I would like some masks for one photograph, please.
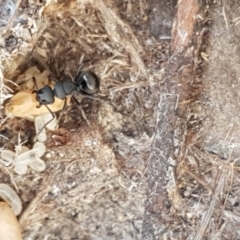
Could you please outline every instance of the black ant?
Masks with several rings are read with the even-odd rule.
[[[35,86],[37,90],[35,91],[36,95],[36,99],[39,103],[39,107],[43,106],[44,104],[50,113],[51,113],[52,117],[40,130],[35,138],[36,139],[41,132],[55,117],[53,113],[49,107],[46,105],[53,104],[54,102],[56,97],[60,99],[65,99],[64,106],[62,110],[60,111],[63,111],[66,106],[66,98],[68,95],[72,95],[72,97],[76,103],[77,105],[81,110],[84,118],[87,120],[80,105],[78,101],[73,95],[73,93],[77,91],[77,92],[81,93],[85,96],[94,94],[98,92],[100,88],[100,80],[96,74],[94,72],[90,71],[84,71],[82,72],[79,70],[76,76],[73,81],[67,80],[57,82],[52,89],[49,85],[45,85],[42,89],[38,89],[36,82],[36,80],[33,76],[33,79]]]

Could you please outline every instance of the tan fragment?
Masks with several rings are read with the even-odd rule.
[[[22,240],[21,232],[19,224],[12,210],[8,204],[4,202],[0,202],[0,240]]]
[[[5,110],[7,115],[10,115],[18,117],[30,119],[33,117],[41,115],[49,112],[45,105],[40,106],[42,107],[37,107],[40,105],[36,99],[36,93],[32,93],[32,91],[28,90],[22,90],[15,94],[10,100],[10,102],[5,105]],[[64,103],[65,100],[60,100],[62,99],[55,98],[55,100],[53,104],[47,106],[51,109],[52,112],[57,112],[63,109]],[[70,102],[70,96],[67,96],[66,101],[68,106]]]

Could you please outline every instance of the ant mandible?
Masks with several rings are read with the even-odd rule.
[[[79,69],[77,74],[73,81],[67,80],[60,81],[56,83],[52,89],[49,85],[45,85],[42,89],[38,89],[36,81],[36,80],[33,76],[33,80],[36,88],[35,94],[36,92],[36,99],[39,103],[39,107],[43,106],[44,104],[50,113],[51,113],[52,117],[47,123],[45,123],[35,138],[35,140],[40,133],[55,117],[48,105],[54,103],[56,97],[62,100],[65,99],[63,110],[65,108],[66,104],[66,98],[68,95],[72,95],[72,97],[76,103],[78,107],[82,110],[78,101],[73,95],[73,93],[77,91],[78,92],[83,94],[84,95],[90,95],[94,94],[98,92],[100,88],[100,80],[96,74],[94,72],[90,71],[85,71],[81,72],[80,69]]]

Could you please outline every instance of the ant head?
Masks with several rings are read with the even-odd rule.
[[[77,87],[77,90],[83,92],[87,94],[93,94],[99,91],[100,87],[100,81],[96,74],[90,71],[85,71],[87,72],[80,72],[75,78],[75,83]]]
[[[43,88],[33,92],[36,92],[36,98],[39,103],[43,105],[50,104],[52,104],[54,101],[54,94],[50,86],[47,85],[43,87]]]

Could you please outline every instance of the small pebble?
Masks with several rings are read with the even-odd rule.
[[[48,153],[44,156],[49,159],[50,158],[52,157],[52,154],[50,153]]]
[[[187,189],[185,192],[184,190],[184,195],[185,197],[189,197],[190,195],[190,193]]]

